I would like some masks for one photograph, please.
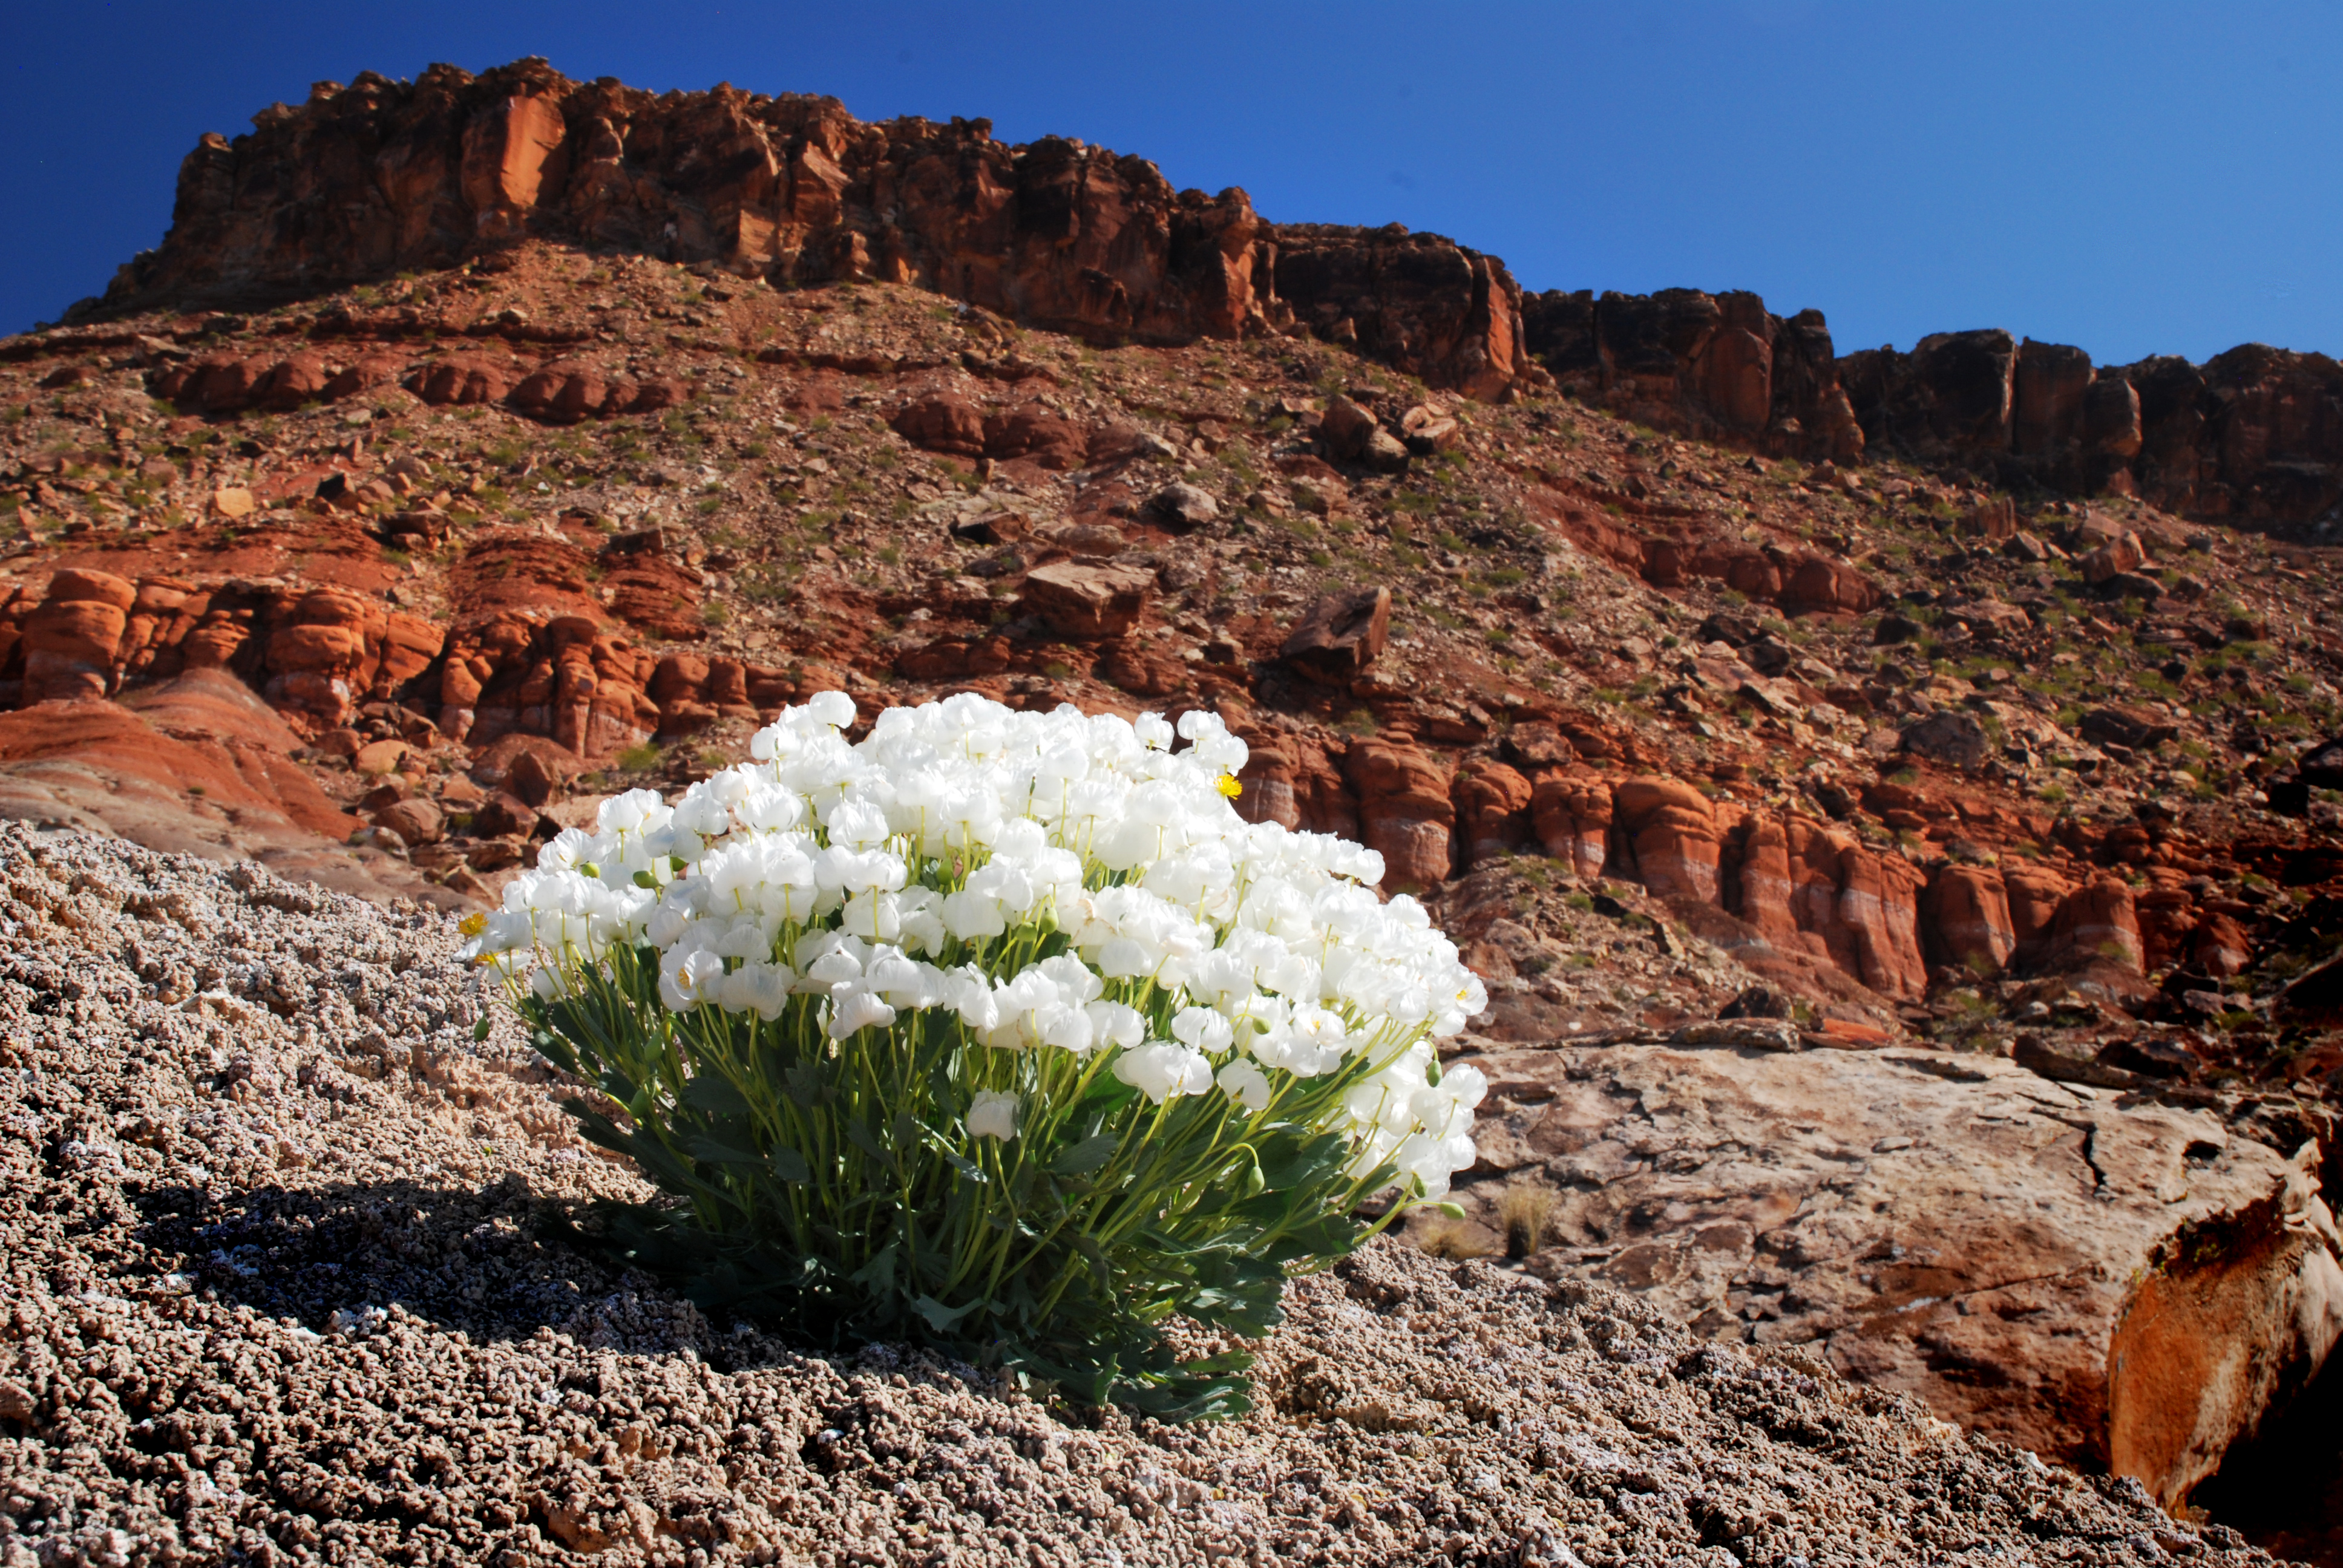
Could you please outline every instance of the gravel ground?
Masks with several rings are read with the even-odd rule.
[[[2267,1563],[2229,1531],[2175,1524],[2131,1484],[2081,1478],[1960,1432],[1908,1401],[1846,1385],[1797,1355],[1700,1345],[1628,1297],[1432,1259],[1388,1241],[1292,1290],[1290,1325],[1264,1347],[1260,1412],[1210,1429],[1050,1411],[970,1370],[880,1348],[828,1362],[725,1323],[550,1238],[566,1207],[640,1186],[570,1135],[547,1073],[502,1020],[480,1045],[470,1038],[482,1001],[443,915],[413,905],[385,910],[268,875],[76,834],[0,825],[0,1566],[187,1563],[515,1563],[593,1553],[610,1563]]]

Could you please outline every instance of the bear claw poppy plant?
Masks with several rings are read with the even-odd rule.
[[[749,760],[692,786],[672,807],[647,789],[604,800],[596,832],[563,831],[477,926],[468,955],[498,970],[541,1052],[609,1097],[569,1105],[595,1141],[631,1156],[672,1201],[623,1216],[622,1240],[649,1266],[689,1273],[699,1299],[838,1339],[907,1339],[1172,1419],[1227,1413],[1247,1403],[1242,1352],[1180,1361],[1159,1332],[1171,1316],[1252,1338],[1274,1327],[1286,1275],[1345,1255],[1411,1203],[1437,1201],[1475,1154],[1469,1130],[1485,1083],[1469,1066],[1440,1070],[1433,1046],[1484,1006],[1483,990],[1413,899],[1380,900],[1381,857],[1345,840],[1244,821],[1232,804],[1246,747],[1207,712],[1167,720],[1016,711],[972,694],[879,714],[866,740],[850,745],[850,699],[824,692],[756,735]]]

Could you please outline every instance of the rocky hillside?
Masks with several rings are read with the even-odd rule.
[[[1500,262],[1435,236],[1264,222],[1241,193],[1174,192],[1149,164],[1065,140],[1003,146],[982,123],[860,125],[830,100],[637,92],[519,65],[333,85],[189,156],[171,234],[64,327],[0,342],[0,812],[272,868],[369,897],[475,903],[605,789],[679,783],[736,752],[763,715],[827,688],[873,709],[973,688],[1016,705],[1222,709],[1254,748],[1241,805],[1260,817],[1363,838],[1438,908],[1494,995],[1465,1048],[1489,1060],[1502,1125],[1458,1225],[1419,1241],[1641,1290],[1712,1338],[1822,1344],[1839,1366],[2082,1465],[2121,1463],[2175,1503],[2318,1368],[2343,1323],[2343,1280],[2325,1203],[2343,854],[2335,557],[2319,540],[2325,361],[2264,351],[2115,369],[1986,333],[1840,357],[1819,315],[1775,318],[1752,296],[1523,297]],[[2163,1278],[2246,1375],[2130,1354]],[[2121,1351],[2174,1397],[2145,1416],[2109,1361]],[[1980,1341],[1970,1304],[2053,1292]]]
[[[699,1312],[561,1239],[577,1204],[637,1184],[576,1140],[552,1085],[508,1023],[472,1041],[481,994],[437,912],[404,901],[387,910],[259,871],[16,824],[0,828],[10,919],[0,931],[0,1561],[128,1568],[193,1563],[519,1564],[588,1555],[616,1564],[1192,1563],[1861,1565],[1885,1562],[2267,1564],[2229,1529],[2171,1521],[2130,1481],[2083,1478],[1992,1439],[1970,1439],[1909,1400],[1846,1384],[1803,1350],[1707,1344],[1629,1295],[1432,1258],[1390,1241],[1290,1290],[1287,1325],[1262,1348],[1259,1412],[1201,1430],[1042,1404],[962,1367],[881,1347],[829,1362]]]

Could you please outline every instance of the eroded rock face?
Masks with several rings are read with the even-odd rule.
[[[1452,788],[1464,860],[1468,864],[1517,851],[1531,837],[1534,789],[1530,781],[1513,767],[1493,759],[1474,759],[1459,769]]]
[[[28,702],[106,697],[119,680],[113,667],[137,591],[131,583],[112,574],[70,568],[55,574],[40,603],[24,618],[18,645],[24,652],[24,696]]]
[[[1928,994],[1931,970],[1950,970],[1975,980],[2090,969],[2136,990],[2144,973],[2181,957],[2213,967],[2248,962],[2251,946],[2231,919],[2207,916],[2184,890],[2152,890],[2137,900],[2123,877],[2099,872],[2077,885],[2052,869],[2025,860],[1996,867],[1940,859],[1921,865],[1835,822],[1712,799],[1693,783],[1662,775],[1610,777],[1584,763],[1533,760],[1568,753],[1558,734],[1550,751],[1532,732],[1513,751],[1520,766],[1483,755],[1463,759],[1410,739],[1359,740],[1339,753],[1272,731],[1254,732],[1240,808],[1249,818],[1316,830],[1360,834],[1387,857],[1387,888],[1422,888],[1501,854],[1544,851],[1581,878],[1635,881],[1669,904],[1702,936],[1755,970],[1810,993],[1816,963],[1887,1000],[1916,1000]],[[2151,890],[2178,889],[2181,872],[2151,867]]]
[[[1881,347],[1836,356],[1821,313],[1775,317],[1753,293],[1668,289],[1649,296],[1553,291],[1524,296],[1521,320],[1527,347],[1566,390],[1651,425],[1844,467],[1871,449],[2077,494],[2134,493],[2171,512],[2206,518],[2298,522],[2319,517],[2343,499],[2343,423],[2331,413],[2343,395],[2343,367],[2328,357],[2244,344],[2197,366],[2173,355],[2097,367],[2082,348],[2032,341],[1996,328],[1930,334],[1907,352]]]
[[[1489,398],[1543,377],[1522,347],[1520,290],[1502,263],[1433,235],[1262,222],[1242,190],[1178,192],[1149,162],[1054,136],[1021,146],[995,142],[989,120],[858,122],[833,98],[714,91],[658,95],[608,81],[579,85],[532,58],[475,75],[441,65],[404,84],[371,73],[257,116],[251,135],[206,137],[182,165],[173,225],[161,247],[122,269],[104,308],[281,298],[412,269],[449,266],[485,248],[535,236],[630,249],[786,283],[871,278],[919,285],[1034,325],[1111,341],[1177,342],[1279,331],[1297,320],[1435,384]],[[431,403],[502,403],[555,422],[665,407],[679,394],[590,359],[531,361],[485,350],[446,356],[403,370],[307,357],[210,359],[176,372],[166,395],[219,409],[347,395],[375,378],[399,379]]]
[[[300,590],[276,584],[218,583],[206,588],[160,575],[132,581],[108,573],[70,568],[55,573],[36,594],[23,590],[0,608],[0,623],[12,632],[13,655],[0,653],[0,690],[15,679],[23,701],[105,697],[129,680],[166,679],[185,670],[229,668],[262,689],[271,704],[312,733],[341,723],[357,702],[394,694],[429,668],[442,652],[441,628],[360,595],[331,588]]]
[[[1495,1052],[1484,1057],[1503,1131],[1483,1141],[1488,1165],[1558,1193],[1536,1271],[1639,1291],[1674,1318],[1723,1340],[1816,1345],[1846,1376],[1914,1394],[1965,1426],[2066,1462],[2138,1476],[2167,1505],[2212,1472],[2227,1444],[2315,1372],[2343,1329],[2343,1282],[2332,1219],[2315,1192],[2315,1147],[2291,1157],[2198,1111],[2117,1103],[2115,1095],[2050,1082],[2003,1060],[1916,1051],[1792,1053],[1622,1046]],[[1476,1216],[1494,1228],[1498,1183],[1471,1188]]]
[[[639,616],[668,632],[679,607],[669,580],[679,569],[652,554],[606,553],[599,564],[573,547],[535,535],[475,543],[457,569],[488,587],[453,631],[348,588],[146,577],[133,581],[105,572],[71,568],[0,604],[0,699],[24,703],[95,699],[195,671],[218,671],[248,686],[297,732],[292,746],[345,725],[363,703],[402,702],[418,708],[450,739],[479,746],[513,731],[546,737],[578,756],[600,758],[652,739],[685,736],[721,717],[755,720],[795,699],[800,684],[781,672],[733,658],[646,654],[581,591],[593,564],[619,611],[630,609],[634,594],[652,602]]]
[[[1383,855],[1386,869],[1384,886],[1396,890],[1426,889],[1445,879],[1453,871],[1454,808],[1450,796],[1453,764],[1444,753],[1404,740],[1373,739],[1353,745],[1344,764],[1344,777],[1357,799],[1363,843]]]
[[[1646,422],[1704,436],[1747,441],[1784,454],[1846,465],[1861,457],[1866,437],[1841,386],[1830,334],[1820,312],[1809,310],[1787,320],[1772,316],[1756,294],[1674,289],[1646,297],[1554,291],[1523,297],[1523,322],[1529,348],[1564,388]]]
[[[337,848],[360,824],[329,799],[294,757],[301,738],[239,679],[217,669],[202,669],[136,689],[119,702],[98,699],[52,700],[0,716],[0,819],[65,824],[114,836],[158,850],[226,861],[257,861],[287,875],[379,900],[402,896],[457,901],[395,859],[369,852],[350,855]]]
[[[2298,521],[2318,516],[2343,498],[2343,426],[2327,413],[2343,383],[2343,372],[2328,358],[2247,344],[2197,366],[2177,357],[2155,357],[2128,366],[2096,367],[2081,348],[2013,339],[2006,331],[1944,334],[1923,339],[1909,355],[1885,348],[1849,354],[1837,367],[1871,444],[2083,494],[2109,490],[2139,494],[2169,511],[2205,518]]]

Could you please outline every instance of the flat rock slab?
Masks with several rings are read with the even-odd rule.
[[[1735,1342],[1814,1345],[1849,1378],[1919,1396],[1940,1414],[2047,1456],[2137,1476],[2167,1503],[2217,1468],[2227,1444],[2308,1379],[2343,1330],[2343,1285],[2333,1222],[2315,1187],[2313,1149],[2285,1155],[2212,1116],[2048,1081],[1999,1059],[1914,1050],[1798,1052],[1616,1046],[1497,1051],[1478,1059],[1494,1086],[1480,1136],[1485,1168],[1511,1174],[1468,1190],[1473,1216],[1497,1240],[1505,1189],[1523,1183],[1554,1195],[1534,1272],[1631,1289],[1703,1335]]]
[[[1434,1260],[1389,1241],[1289,1289],[1286,1324],[1262,1346],[1255,1412],[1203,1428],[1170,1429],[1116,1412],[1058,1412],[967,1367],[883,1346],[830,1360],[727,1323],[557,1239],[569,1205],[644,1191],[622,1167],[583,1151],[509,1020],[472,1039],[481,991],[445,919],[94,837],[0,824],[0,878],[12,895],[0,965],[0,1563],[154,1564],[226,1562],[602,1564],[1197,1563],[1862,1565],[1883,1563],[2268,1563],[2230,1530],[2176,1524],[2132,1482],[2075,1475],[1936,1418],[1909,1398],[1846,1382],[1801,1347],[1706,1344],[1629,1293]]]

